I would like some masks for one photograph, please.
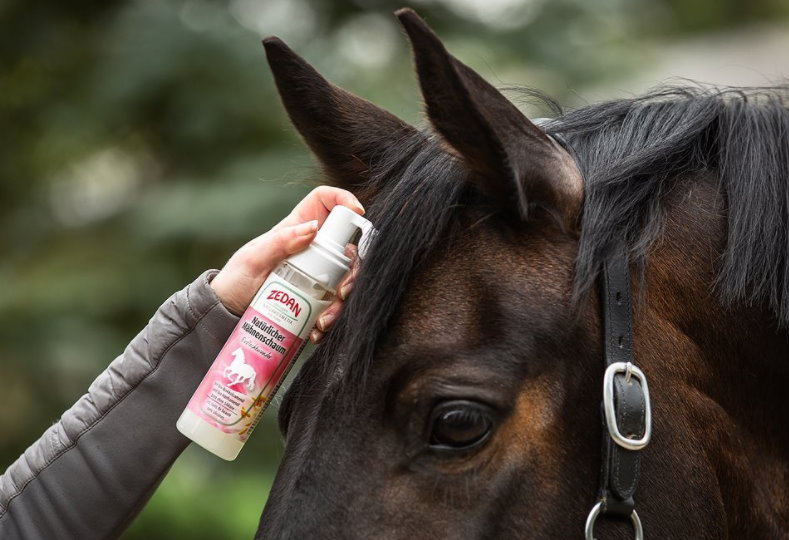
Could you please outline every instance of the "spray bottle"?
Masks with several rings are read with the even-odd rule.
[[[361,257],[375,230],[369,221],[343,206],[335,206],[307,249],[286,259],[268,277],[243,315],[177,422],[178,430],[197,444],[226,460],[235,459],[303,348],[319,314],[333,301],[337,286],[349,269],[350,259],[344,255],[346,245],[360,230],[359,253]]]

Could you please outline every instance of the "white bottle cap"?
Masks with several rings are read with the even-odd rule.
[[[307,249],[287,259],[289,263],[320,283],[328,289],[334,291],[337,285],[350,268],[350,260],[345,254],[345,249],[350,240],[361,230],[361,237],[358,244],[359,256],[363,257],[371,240],[375,233],[372,223],[346,207],[337,204],[331,211],[310,245]]]

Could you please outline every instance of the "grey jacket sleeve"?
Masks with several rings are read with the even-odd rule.
[[[175,294],[162,305],[146,327],[91,385],[89,391],[12,464],[0,478],[0,538],[8,540],[113,538],[119,536],[145,504],[174,461],[189,443],[175,428],[176,420],[238,320],[222,306],[209,284],[213,274],[206,272],[183,290]]]

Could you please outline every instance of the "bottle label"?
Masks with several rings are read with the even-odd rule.
[[[226,433],[237,434],[239,441],[245,441],[256,424],[262,410],[287,373],[288,369],[300,352],[318,316],[329,303],[308,296],[278,276],[272,273],[256,295],[188,404],[191,411],[210,424]]]

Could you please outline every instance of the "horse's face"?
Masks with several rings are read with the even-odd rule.
[[[381,340],[365,385],[353,388],[340,380],[323,379],[324,387],[288,396],[282,420],[287,436],[287,450],[261,527],[273,537],[288,531],[296,538],[507,538],[519,531],[530,531],[533,536],[575,536],[597,485],[599,374],[589,371],[600,363],[599,334],[594,316],[574,317],[569,305],[574,241],[553,229],[507,231],[487,223],[473,227],[470,219],[456,239],[463,247],[429,262],[415,274],[390,327]],[[354,394],[354,406],[339,398],[340,393]]]
[[[599,459],[598,407],[601,376],[599,319],[594,299],[572,307],[572,275],[577,246],[576,222],[582,201],[581,176],[569,155],[475,73],[449,55],[432,33],[412,13],[399,14],[411,38],[430,119],[441,139],[439,144],[385,112],[329,84],[278,40],[265,42],[269,60],[289,114],[332,180],[360,195],[380,231],[379,244],[362,266],[357,288],[333,334],[379,310],[393,312],[370,330],[378,333],[364,377],[351,377],[354,357],[338,362],[311,360],[287,396],[279,415],[287,448],[261,523],[259,537],[460,538],[563,535],[575,535],[596,489]],[[419,183],[439,182],[425,171],[465,185],[434,211],[447,212],[447,205],[457,206],[444,228],[427,233],[418,213]],[[366,305],[365,291],[376,291],[377,272],[399,265],[410,272],[402,294],[381,293],[387,300],[380,306]],[[433,247],[409,253],[413,261],[387,260],[386,246],[401,246],[394,234]],[[452,164],[445,170],[391,157],[399,151],[420,160],[432,152],[435,161]],[[372,175],[381,156],[388,156],[390,174]],[[425,234],[437,234],[437,240],[418,239]],[[335,342],[331,350],[346,350]],[[354,332],[363,339],[364,327]]]

